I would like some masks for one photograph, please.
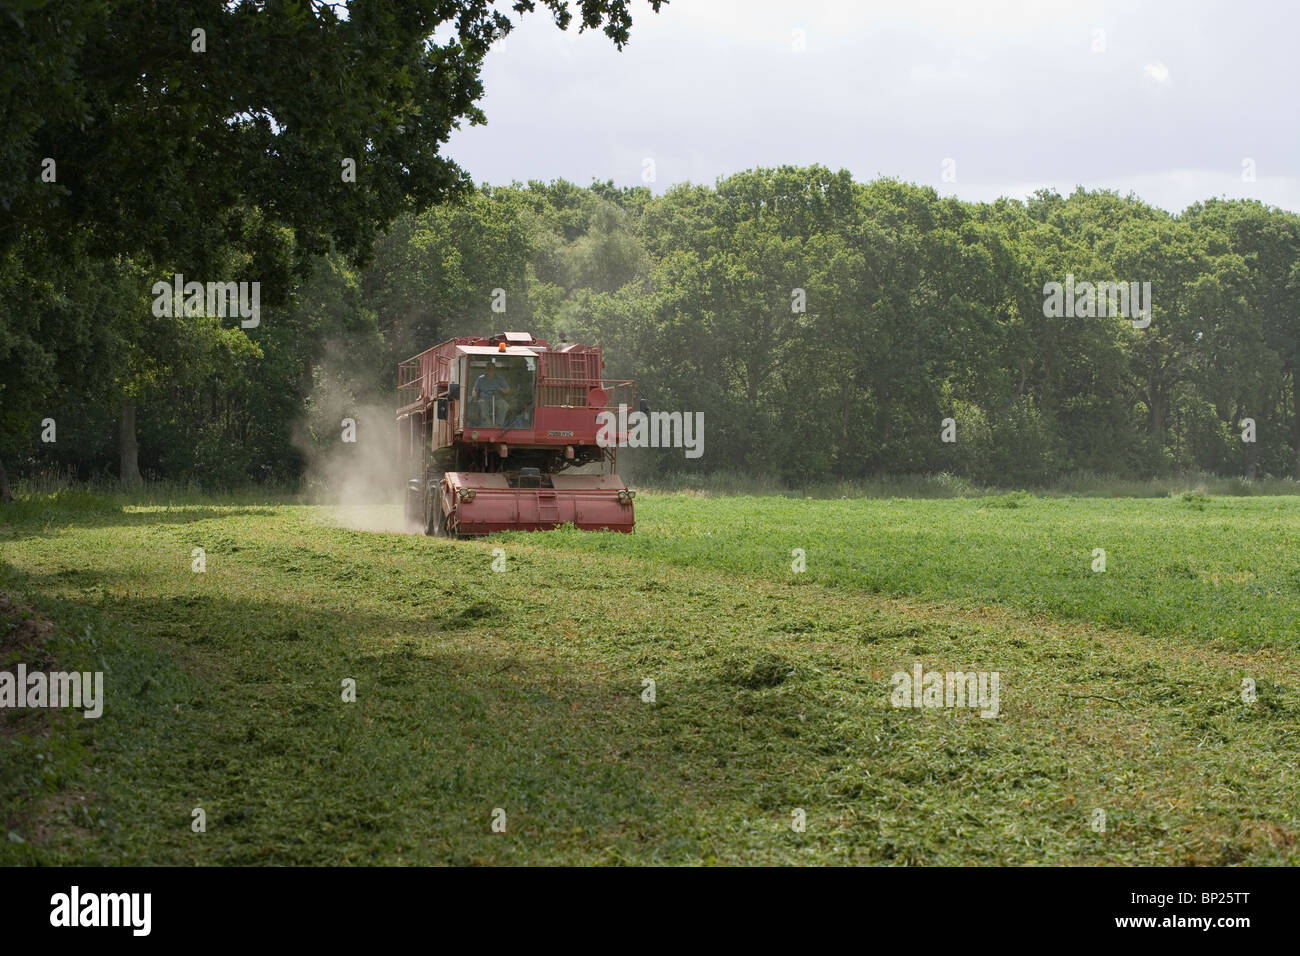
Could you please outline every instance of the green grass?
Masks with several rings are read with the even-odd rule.
[[[1015,488],[985,486],[953,474],[886,476],[854,480],[824,481],[791,488],[776,476],[737,472],[677,473],[639,480],[634,462],[621,472],[638,486],[664,493],[682,492],[702,495],[833,498],[929,498],[978,497],[1019,490]],[[1165,497],[1191,492],[1206,495],[1247,496],[1300,495],[1300,480],[1267,476],[1256,479],[1218,476],[1203,472],[1184,472],[1161,478],[1137,479],[1085,472],[1067,475],[1045,487],[1031,489],[1040,496]]]
[[[1300,862],[1300,667],[1300,497],[1041,498],[1020,494],[926,500],[640,495],[634,536],[559,532],[456,542],[334,528],[328,509],[252,499],[144,505],[66,493],[0,508],[0,590],[53,627],[0,628],[0,670],[19,659],[51,669],[104,669],[108,700],[103,718],[18,711],[0,717],[0,862],[26,863],[295,864],[495,863],[1279,864]],[[919,661],[928,669],[999,671],[1001,715],[984,720],[971,710],[892,708],[890,675]],[[192,548],[206,548],[207,573],[191,572]],[[207,833],[190,831],[194,807],[207,811]],[[1107,550],[1107,572],[1091,571],[1094,547]],[[343,679],[357,681],[357,702],[341,701]],[[491,832],[493,809],[506,810],[506,833]],[[791,571],[793,548],[806,550],[807,571]],[[789,827],[794,808],[807,812],[806,833]],[[493,548],[505,549],[507,571],[492,572]],[[1094,809],[1106,811],[1106,833],[1089,828]],[[1256,681],[1257,700],[1242,701],[1242,679]],[[656,703],[642,701],[643,679],[655,680]]]
[[[1029,613],[1127,628],[1146,635],[1190,639],[1200,645],[1230,649],[1264,647],[1295,648],[1300,641],[1300,497],[1121,499],[1040,499],[1020,492],[974,499],[801,500],[741,497],[702,500],[681,494],[656,498],[632,539],[576,534],[556,538],[552,548],[629,557],[652,566],[707,569],[746,580],[790,581],[791,550],[804,548],[808,568],[801,581],[840,590],[948,602],[967,608],[994,602]],[[1106,572],[1093,572],[1094,548],[1106,551]],[[527,536],[501,536],[523,544]]]

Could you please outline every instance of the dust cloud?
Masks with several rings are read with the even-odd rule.
[[[407,477],[399,459],[394,407],[390,404],[357,404],[320,389],[313,396],[313,406],[295,442],[306,458],[306,479],[309,502],[325,507],[326,520],[335,525],[357,530],[396,533],[414,533],[417,529],[405,523],[403,501]]]

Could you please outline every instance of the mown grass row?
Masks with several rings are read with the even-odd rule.
[[[1285,622],[1295,599],[1280,586],[1295,569],[1296,505],[1283,500],[1101,502],[1028,500],[855,502],[643,496],[634,536],[559,533],[456,542],[332,528],[327,510],[299,506],[47,507],[0,516],[0,588],[54,623],[41,645],[7,652],[105,670],[110,701],[101,720],[30,713],[0,716],[0,797],[6,862],[177,863],[1296,863],[1300,681]],[[920,662],[928,669],[999,671],[1001,715],[891,707],[891,674]],[[1181,559],[1191,574],[1141,579],[1134,567],[1166,568]],[[1108,571],[1091,572],[1091,547],[1110,544]],[[792,548],[806,548],[807,571],[790,570]],[[192,548],[206,549],[206,572],[191,571]],[[194,808],[206,811],[207,833],[191,831]],[[343,679],[356,680],[356,703],[341,700]],[[493,548],[505,549],[506,572],[492,572]],[[490,829],[496,808],[506,811],[506,833]],[[795,809],[806,812],[806,832],[791,829]],[[1242,700],[1244,679],[1254,681],[1256,700]]]

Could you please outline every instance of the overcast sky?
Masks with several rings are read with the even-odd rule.
[[[1284,0],[1228,3],[1170,0],[1142,2],[953,2],[838,0],[674,0],[657,15],[635,1],[631,41],[621,54],[602,33],[560,32],[543,12],[527,16],[484,64],[486,126],[462,129],[445,150],[481,184],[564,178],[586,186],[593,178],[661,190],[680,182],[707,183],[747,168],[790,164],[847,168],[860,181],[888,175],[971,200],[1024,195],[1045,185],[1066,193],[1077,184],[1129,192],[1174,212],[1210,195],[1248,196],[1300,211],[1300,5]],[[1243,161],[1254,161],[1254,182],[1243,181]],[[944,181],[944,160],[950,159],[955,181]]]

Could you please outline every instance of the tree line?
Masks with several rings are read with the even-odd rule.
[[[1173,214],[1114,192],[1083,190],[974,204],[940,196],[930,187],[885,179],[865,183],[823,167],[760,169],[664,191],[558,181],[477,187],[441,150],[456,125],[481,122],[481,58],[511,23],[484,0],[372,0],[350,4],[345,18],[330,4],[162,0],[149,4],[19,2],[0,18],[0,78],[8,96],[0,121],[5,167],[19,172],[0,181],[0,497],[8,492],[7,469],[27,474],[56,468],[80,479],[170,480],[212,487],[301,481],[311,445],[338,440],[340,409],[394,402],[395,363],[450,336],[525,328],[544,338],[604,343],[611,377],[634,378],[653,408],[706,413],[705,455],[689,462],[668,453],[639,456],[638,467],[657,472],[727,469],[802,481],[945,472],[995,484],[1045,483],[1077,471],[1147,478],[1190,468],[1230,476],[1300,476],[1300,217],[1255,201],[1210,199]],[[256,322],[197,300],[160,311],[156,291],[180,276],[203,283],[258,285]],[[621,49],[632,25],[624,0],[542,1],[560,27],[601,28]]]
[[[58,291],[45,287],[53,313],[127,312],[148,331],[134,350],[117,351],[93,322],[64,358],[93,362],[134,400],[139,460],[147,475],[217,485],[257,481],[293,482],[303,471],[303,434],[336,441],[338,425],[315,412],[392,401],[395,362],[451,336],[524,328],[541,337],[604,343],[610,377],[632,377],[653,408],[706,413],[705,455],[689,462],[667,451],[640,460],[650,471],[743,470],[797,483],[836,478],[944,472],[998,484],[1046,483],[1076,471],[1149,478],[1183,469],[1247,476],[1300,475],[1300,216],[1252,201],[1209,199],[1175,215],[1109,191],[1039,192],[1027,200],[968,204],[897,180],[856,183],[845,170],[788,168],[749,170],[707,186],[681,185],[654,197],[647,189],[557,182],[474,188],[418,214],[399,215],[360,269],[336,250],[315,258],[308,277],[253,330],[207,316],[154,319],[147,308],[148,278],[128,262],[87,259]],[[121,457],[121,403],[73,388],[10,431],[10,458],[57,461],[83,477],[111,473]],[[39,447],[40,412],[59,421],[58,444]]]

